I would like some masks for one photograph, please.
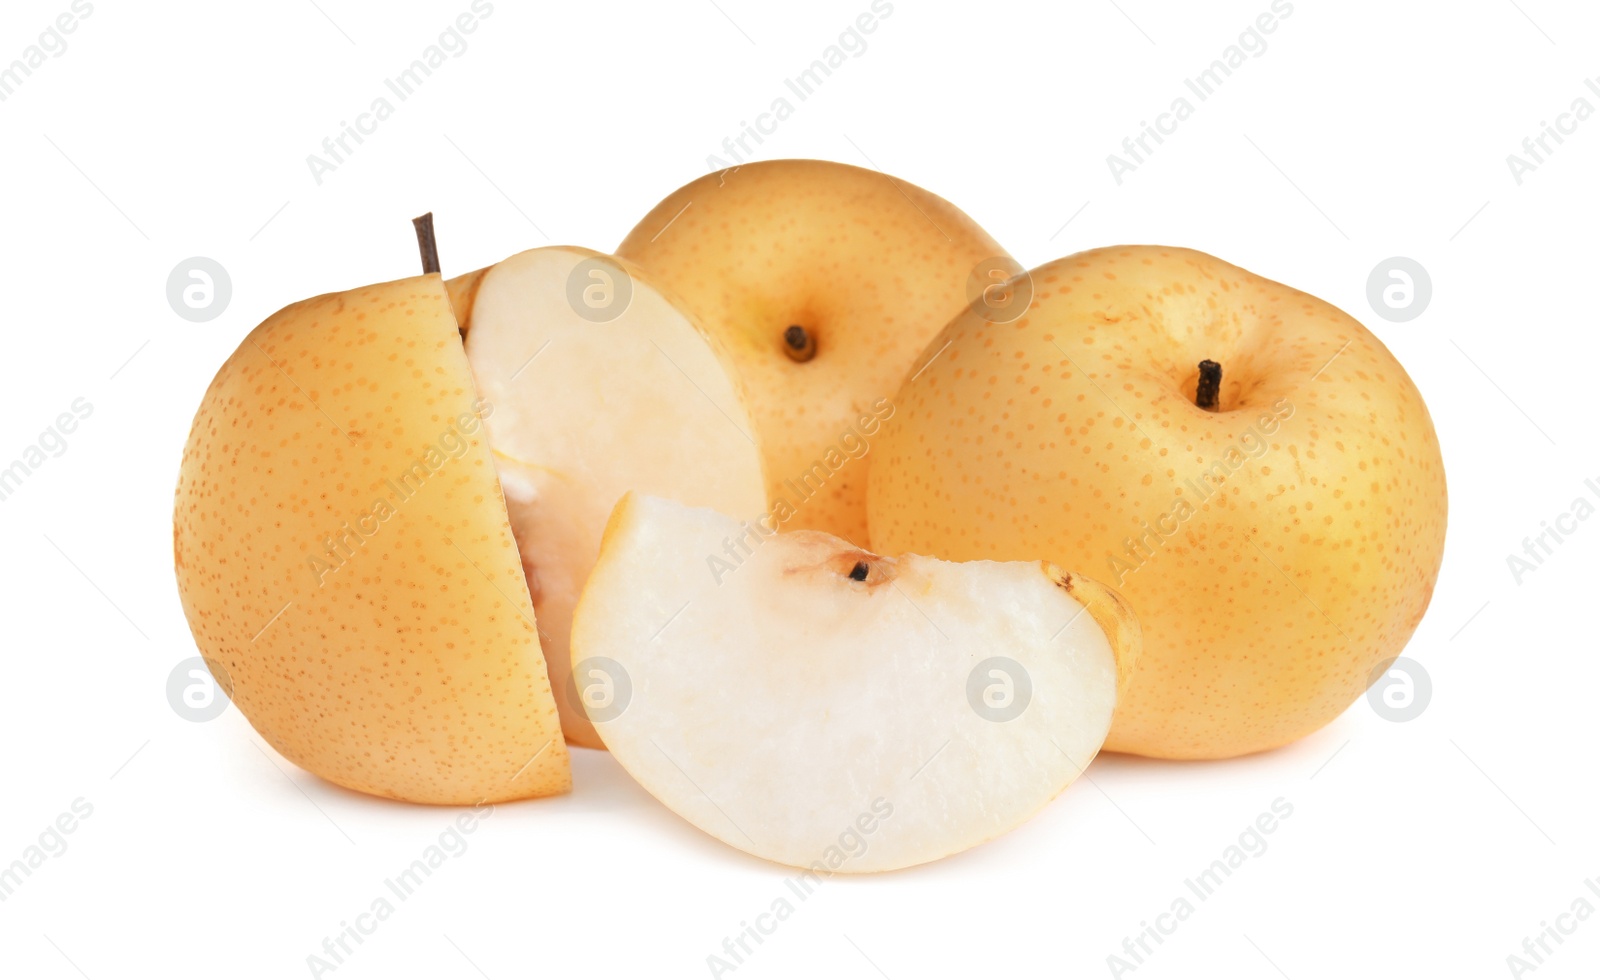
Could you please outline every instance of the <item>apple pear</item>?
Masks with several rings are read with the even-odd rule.
[[[571,788],[568,755],[482,417],[493,412],[476,391],[444,285],[435,274],[306,299],[281,310],[252,331],[219,371],[204,396],[183,454],[174,513],[174,555],[180,599],[197,645],[216,679],[266,742],[295,764],[347,788],[396,799],[436,804],[472,804],[562,793]]]
[[[449,286],[434,274],[333,294],[291,305],[253,331],[223,366],[201,402],[181,464],[174,518],[174,553],[180,596],[197,645],[217,679],[266,741],[292,762],[333,782],[367,793],[415,802],[465,804],[561,793],[570,787],[567,742],[601,747],[568,674],[571,612],[594,561],[612,503],[633,488],[705,505],[755,513],[765,502],[760,454],[737,382],[707,334],[620,261],[582,249],[550,247],[522,253]],[[457,313],[475,325],[463,344]]]
[[[1355,319],[1323,301],[1193,250],[1130,245],[1089,251],[1046,264],[1015,285],[1032,299],[1024,315],[1001,323],[975,306],[954,318],[929,345],[926,366],[903,387],[873,455],[869,509],[873,547],[881,551],[914,551],[953,560],[1049,558],[1087,570],[1123,593],[1142,622],[1145,653],[1105,745],[1110,750],[1170,758],[1219,758],[1272,749],[1323,727],[1361,695],[1376,667],[1402,650],[1427,609],[1442,559],[1448,502],[1439,442],[1422,396],[1391,352]]]
[[[867,464],[881,421],[894,413],[893,395],[913,360],[940,326],[1007,267],[1002,279],[1021,268],[968,216],[935,194],[873,170],[816,160],[781,160],[748,164],[707,175],[675,191],[644,217],[617,249],[617,255],[637,263],[653,282],[695,314],[728,350],[746,386],[765,460],[769,501],[786,529],[817,528],[865,546]]]

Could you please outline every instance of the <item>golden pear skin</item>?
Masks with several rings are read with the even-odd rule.
[[[1355,319],[1323,301],[1198,252],[1152,245],[1086,251],[1032,271],[1028,313],[1011,323],[991,322],[971,311],[958,315],[928,347],[945,351],[898,394],[897,412],[874,447],[869,510],[875,551],[913,551],[951,560],[1049,558],[1099,577],[1127,597],[1144,631],[1144,652],[1105,746],[1111,750],[1168,758],[1224,758],[1281,746],[1326,725],[1362,694],[1375,667],[1400,653],[1424,614],[1442,561],[1448,499],[1439,443],[1421,394],[1386,347]],[[1221,364],[1220,404],[1214,412],[1194,404],[1202,359]]]
[[[872,170],[823,161],[783,160],[748,164],[702,177],[668,196],[637,225],[616,252],[641,266],[655,283],[684,303],[726,346],[745,382],[766,463],[769,496],[784,530],[819,529],[864,546],[867,541],[865,507],[867,464],[881,421],[895,411],[893,395],[934,332],[971,300],[970,283],[976,267],[1007,255],[997,243],[955,206],[928,191]]]
[[[480,414],[488,410],[477,397],[445,286],[435,274],[316,297],[287,307],[257,327],[220,369],[202,401],[183,455],[174,510],[174,551],[180,598],[197,645],[218,681],[262,737],[290,761],[341,786],[402,801],[462,805],[564,793],[571,787],[568,757],[537,636],[533,610]]]

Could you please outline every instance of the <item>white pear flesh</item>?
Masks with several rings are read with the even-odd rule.
[[[1139,644],[1137,624],[1113,591],[1044,562],[946,562],[919,556],[879,557],[820,531],[769,534],[762,525],[660,499],[630,495],[618,503],[574,619],[573,654],[581,682],[604,684],[600,697],[585,696],[602,737],[616,759],[653,795],[693,825],[734,847],[781,864],[829,873],[882,871],[916,865],[967,849],[1017,827],[1071,784],[1101,747]]]
[[[584,249],[550,246],[520,253],[489,269],[477,289],[465,349],[485,411],[489,439],[514,536],[517,541],[564,733],[570,743],[601,747],[591,724],[569,696],[569,642],[572,611],[596,558],[610,509],[625,492],[634,490],[738,513],[759,511],[765,505],[761,462],[737,385],[710,337],[623,262]]]

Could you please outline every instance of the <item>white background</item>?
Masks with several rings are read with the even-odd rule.
[[[897,0],[861,55],[848,61],[759,148],[760,158],[817,157],[880,168],[956,201],[1028,267],[1088,247],[1133,241],[1193,246],[1328,299],[1364,320],[1400,358],[1427,398],[1442,439],[1452,505],[1446,559],[1432,607],[1407,652],[1432,675],[1433,701],[1416,721],[1387,723],[1363,700],[1327,729],[1281,751],[1227,762],[1178,764],[1107,756],[1038,818],[1000,841],[908,873],[828,881],[732,976],[763,977],[1111,976],[1107,961],[1280,796],[1294,815],[1132,975],[1142,978],[1498,977],[1520,947],[1600,878],[1595,767],[1599,519],[1586,523],[1518,586],[1505,561],[1600,478],[1594,423],[1600,118],[1589,120],[1518,186],[1505,158],[1570,104],[1600,70],[1600,10],[1580,2],[1477,0],[1451,4],[1296,0],[1262,56],[1250,60],[1120,187],[1105,162],[1269,6],[1267,0],[934,4]],[[196,652],[178,604],[170,560],[172,492],[182,445],[205,385],[245,332],[276,308],[309,295],[414,274],[411,216],[435,211],[447,276],[553,241],[610,250],[659,197],[707,170],[707,160],[869,6],[867,0],[496,4],[462,56],[449,61],[319,187],[304,162],[468,6],[468,2],[96,3],[68,46],[0,104],[0,276],[5,284],[0,463],[18,457],[76,397],[95,407],[67,445],[0,506],[4,631],[0,692],[0,866],[13,861],[80,796],[94,813],[0,908],[0,974],[19,977],[292,977],[457,815],[363,797],[322,782],[272,754],[234,709],[203,725],[180,719],[163,694],[169,671]],[[788,873],[707,838],[646,796],[606,755],[577,749],[571,796],[504,806],[333,975],[341,977],[711,976],[706,957],[772,903]],[[209,324],[180,320],[164,297],[169,271],[196,254],[217,259],[232,273],[232,305]],[[1432,305],[1408,324],[1380,320],[1365,299],[1368,273],[1395,254],[1418,259],[1433,276]],[[8,0],[0,10],[0,65],[21,54],[68,0]],[[1591,978],[1600,966],[1600,915],[1582,922],[1534,976]]]

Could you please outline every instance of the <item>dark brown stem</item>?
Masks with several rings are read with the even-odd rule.
[[[432,274],[441,272],[434,230],[432,213],[430,212],[413,220],[423,267],[423,274]]]
[[[1222,366],[1214,361],[1207,359],[1198,363],[1199,377],[1194,404],[1203,409],[1214,411],[1218,408],[1218,403],[1222,373]]]
[[[815,338],[802,326],[797,324],[788,326],[784,332],[783,337],[785,353],[794,361],[803,363],[813,358],[816,354],[817,350]]]

